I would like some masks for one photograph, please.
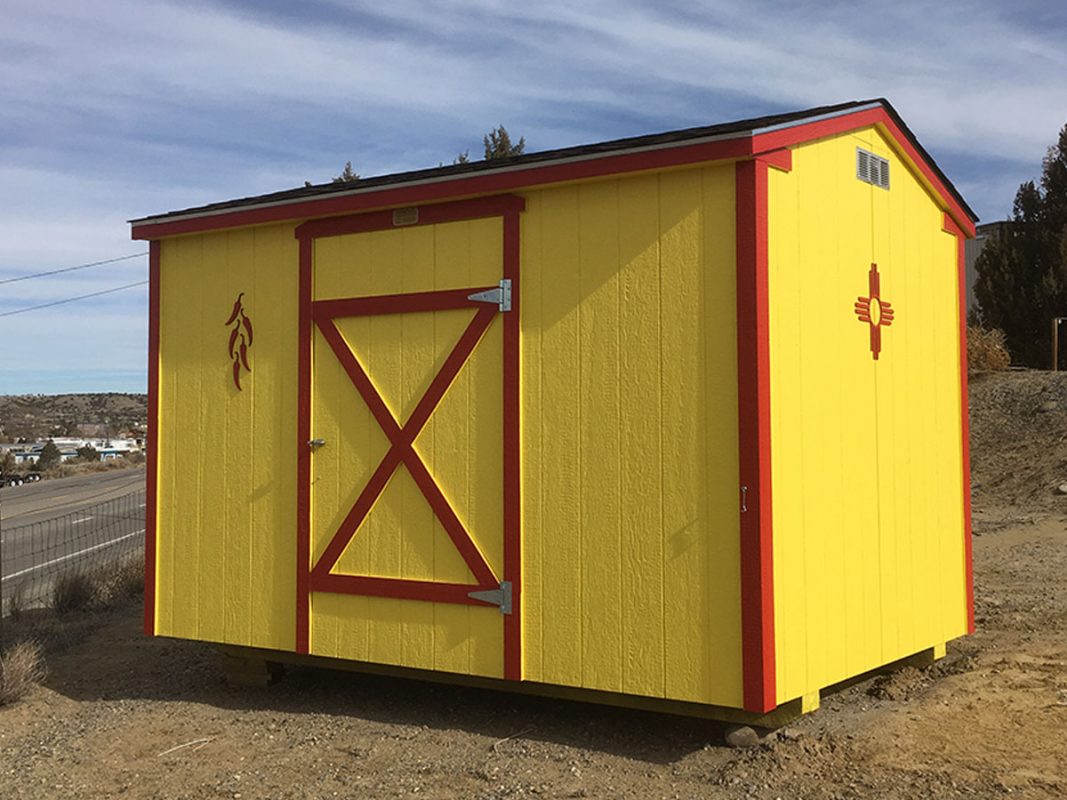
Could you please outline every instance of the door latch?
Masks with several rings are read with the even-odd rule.
[[[326,440],[322,438],[317,438],[308,441],[307,445],[313,450],[326,444]]]

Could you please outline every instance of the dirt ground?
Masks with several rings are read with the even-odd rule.
[[[1049,798],[1067,796],[1067,497],[1056,488],[1067,480],[1067,379],[1040,373],[1010,373],[975,380],[972,388],[975,502],[976,635],[950,644],[947,658],[927,669],[908,668],[861,682],[824,699],[822,708],[749,749],[724,748],[720,726],[696,720],[353,674],[299,669],[268,690],[230,689],[222,680],[214,650],[206,645],[142,637],[136,606],[82,618],[53,634],[48,661],[51,676],[26,701],[0,710],[0,798],[265,798],[512,798],[525,796],[608,798],[847,798],[990,797]]]

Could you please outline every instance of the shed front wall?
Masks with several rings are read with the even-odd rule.
[[[967,633],[966,566],[961,417],[960,331],[956,237],[943,231],[943,211],[876,127],[795,148],[791,171],[769,170],[769,313],[777,698],[780,703]],[[871,263],[878,264],[882,299],[892,304],[893,324],[881,328],[881,352],[873,358],[869,328],[853,310],[858,297],[868,297]],[[856,178],[856,147],[869,150],[890,161],[890,189],[875,187]]]
[[[742,695],[737,498],[737,420],[734,166],[722,164],[527,192],[521,223],[521,328],[523,609],[523,678],[545,683],[740,707]],[[298,251],[292,225],[277,225],[163,240],[160,277],[160,418],[155,631],[163,635],[285,650],[295,647],[297,344]],[[494,625],[492,608],[458,608],[466,627],[435,630],[448,614],[419,613],[430,603],[393,601],[412,608],[394,621],[398,637],[429,646],[368,650],[368,625],[385,624],[367,609],[381,602],[314,594],[312,598],[311,651],[461,673],[496,675],[496,644],[481,652],[471,643],[478,630]],[[420,243],[403,258],[463,240],[472,248],[471,280],[491,283],[499,254],[499,219],[407,230]],[[362,293],[372,279],[352,274],[374,233],[320,240],[317,295]],[[239,292],[256,333],[240,392],[230,379],[225,319]],[[474,452],[459,452],[440,468],[459,476]],[[366,571],[370,556],[352,548],[344,557]],[[399,478],[392,492],[410,493]]]
[[[295,450],[297,334],[297,246],[292,225],[276,225],[170,239],[160,242],[158,481],[156,544],[155,630],[156,634],[285,650],[294,648],[296,454]],[[241,391],[234,385],[227,343],[231,328],[225,324],[239,293],[254,331],[248,355],[252,372],[241,373]]]

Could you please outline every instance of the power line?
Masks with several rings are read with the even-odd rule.
[[[142,252],[125,256],[80,265],[25,275],[4,279],[0,279],[0,285],[20,281],[54,275],[127,260],[145,256],[148,252]]]
[[[0,313],[0,317],[5,317],[73,302],[116,292],[135,287],[146,285],[149,281],[145,280],[109,289],[74,297],[50,302],[38,305]]]

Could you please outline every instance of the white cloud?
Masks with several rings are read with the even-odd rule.
[[[952,163],[951,177],[983,217],[1003,216],[1018,183],[1039,173],[1041,157],[1067,118],[1065,14],[1038,3],[1003,6],[981,2],[876,4],[872,2],[760,3],[600,0],[517,4],[494,0],[404,0],[273,5],[270,14],[252,2],[7,0],[0,44],[0,276],[135,253],[125,219],[329,178],[350,158],[364,175],[431,166],[466,148],[477,154],[482,131],[501,122],[541,149],[867,97],[888,96],[930,152]],[[80,347],[117,371],[124,359],[143,364],[143,297],[135,292],[61,312],[0,318],[0,333],[35,322],[35,342],[19,356],[7,354],[0,367],[47,363],[58,369],[94,363]],[[0,285],[0,310],[129,282],[130,264],[55,279]],[[90,335],[81,336],[71,320],[104,319],[107,308],[118,309]]]

